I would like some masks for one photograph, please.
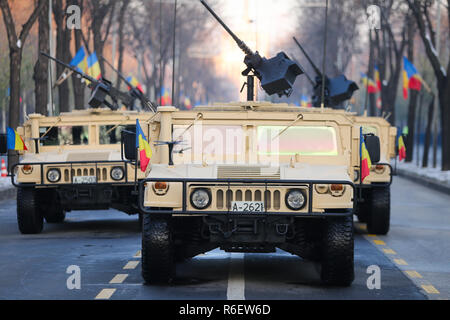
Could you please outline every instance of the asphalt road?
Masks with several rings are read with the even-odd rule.
[[[172,300],[223,299],[246,300],[262,299],[267,300],[328,299],[382,299],[397,300],[450,299],[450,195],[440,193],[396,176],[392,189],[392,223],[389,235],[375,237],[367,234],[364,225],[356,223],[355,248],[355,280],[352,286],[347,288],[328,288],[320,285],[318,265],[281,251],[271,254],[231,254],[216,250],[183,263],[177,266],[177,279],[169,286],[144,286],[140,273],[140,236],[137,219],[116,211],[78,212],[69,213],[64,224],[45,224],[43,234],[22,236],[17,229],[15,200],[0,201],[0,299],[111,299],[168,299]],[[372,275],[366,272],[370,266],[378,266],[380,270],[381,288],[368,289],[367,280]],[[66,273],[69,266],[79,266],[81,289],[68,289],[67,282],[74,283],[72,273]]]

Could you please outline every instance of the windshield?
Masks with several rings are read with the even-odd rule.
[[[121,142],[121,137],[122,131],[126,131],[135,132],[135,125],[106,125],[102,126],[99,126],[99,132],[100,138],[99,140],[101,145],[109,145],[120,144]]]
[[[258,140],[258,155],[269,155],[292,156],[297,154],[305,156],[338,156],[338,148],[335,128],[323,126],[294,126],[289,128],[280,135],[280,133],[287,127],[283,126],[259,126],[257,130]]]
[[[85,145],[89,144],[89,133],[88,126],[61,126],[57,127],[54,127],[50,129],[50,127],[40,127],[40,137],[44,136],[41,140],[40,143],[41,146],[48,146],[71,145]],[[45,136],[44,135],[47,132]]]
[[[195,125],[186,131],[189,126],[179,125],[174,125],[172,139],[182,142],[174,147],[174,154],[182,154],[186,155],[185,159],[189,158],[191,154],[207,156],[210,161],[222,162],[235,161],[243,156],[244,142],[244,131],[242,126],[222,125]]]

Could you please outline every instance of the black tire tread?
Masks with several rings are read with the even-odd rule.
[[[165,284],[170,283],[174,276],[175,271],[174,256],[174,250],[171,232],[171,227],[170,218],[165,218],[153,217],[146,213],[143,217],[142,244],[142,275],[147,284]]]
[[[375,187],[372,189],[371,200],[371,211],[368,217],[367,222],[367,229],[370,234],[382,235],[386,235],[389,231],[390,227],[390,187]]]
[[[338,286],[350,286],[354,279],[354,240],[353,217],[349,216],[350,217],[339,217],[327,218],[324,225],[322,266],[321,275],[321,280],[325,285]]]
[[[17,216],[19,231],[23,234],[37,234],[41,232],[43,228],[43,217],[41,213],[38,209],[35,192],[35,189],[32,187],[19,187],[17,190]]]

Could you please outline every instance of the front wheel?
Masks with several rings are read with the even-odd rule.
[[[38,207],[36,197],[36,193],[34,187],[19,187],[17,190],[17,217],[18,225],[19,229],[22,234],[37,234],[41,232],[43,228],[43,217]]]
[[[142,237],[142,275],[146,283],[151,284],[169,284],[175,275],[174,248],[171,221],[171,217],[159,217],[148,214],[143,214]]]
[[[353,221],[353,216],[347,217],[337,217],[327,218],[324,225],[323,246],[321,280],[325,285],[342,286],[350,286],[354,279],[354,244]]]
[[[369,233],[374,234],[381,235],[385,235],[389,232],[390,226],[390,187],[375,187],[372,189],[371,200],[371,210],[370,214],[367,218],[367,229]]]

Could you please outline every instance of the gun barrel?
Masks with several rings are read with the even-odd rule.
[[[98,80],[95,79],[78,70],[78,69],[70,65],[63,62],[56,58],[55,58],[44,52],[41,52],[41,55],[43,55],[49,59],[54,61],[62,65],[71,70],[75,73],[80,75],[82,77],[90,81],[91,83],[96,84],[98,83]]]
[[[314,63],[310,57],[306,52],[302,46],[294,36],[293,39],[296,43],[297,45],[305,56],[309,62],[311,64],[317,75],[317,76],[322,77],[323,77],[322,73],[319,69]]]
[[[247,55],[252,55],[254,54],[252,50],[241,40],[234,34],[231,30],[223,21],[213,10],[204,0],[200,0],[200,1],[205,7],[213,16],[223,27],[231,36],[235,41],[238,45],[241,50]]]

